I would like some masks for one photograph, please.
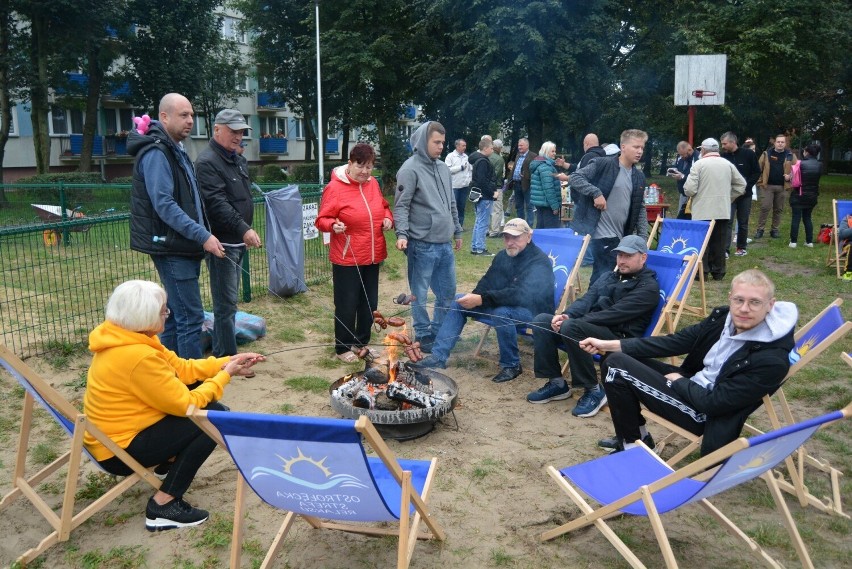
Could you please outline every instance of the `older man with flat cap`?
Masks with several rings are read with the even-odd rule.
[[[251,228],[254,208],[251,193],[251,186],[245,159],[241,155],[240,150],[244,133],[251,128],[237,109],[224,109],[215,117],[213,137],[194,163],[199,185],[212,231],[224,247],[225,253],[224,257],[208,257],[207,261],[210,274],[210,286],[214,312],[213,353],[218,357],[237,354],[235,323],[242,261],[248,247],[261,247],[262,243],[256,231]]]
[[[606,395],[598,380],[593,357],[579,346],[579,341],[590,336],[611,339],[619,339],[641,336],[648,326],[659,299],[659,285],[654,271],[646,268],[647,246],[644,239],[636,235],[629,235],[622,238],[613,250],[617,253],[615,270],[604,274],[592,284],[585,295],[568,306],[563,314],[544,313],[537,316],[533,325],[535,377],[546,379],[547,383],[527,396],[527,402],[539,404],[570,398],[572,388],[582,388],[584,392],[571,414],[582,418],[595,416],[607,401]],[[558,352],[560,346],[567,350],[572,383],[570,388],[562,375]]]

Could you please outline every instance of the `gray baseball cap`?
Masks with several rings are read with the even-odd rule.
[[[647,253],[647,247],[646,240],[637,235],[629,235],[622,238],[618,246],[613,250],[628,254],[643,253]]]
[[[247,123],[243,115],[237,109],[224,109],[218,113],[215,118],[215,124],[225,125],[232,130],[244,130],[248,129],[251,130],[251,127]]]

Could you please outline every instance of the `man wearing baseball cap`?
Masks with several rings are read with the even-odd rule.
[[[251,228],[254,208],[251,193],[251,186],[245,159],[241,155],[240,150],[244,133],[251,128],[237,109],[224,109],[215,116],[213,136],[207,148],[201,152],[195,163],[199,186],[213,234],[219,239],[226,251],[223,258],[207,257],[214,314],[213,352],[217,357],[237,354],[235,324],[242,259],[248,247],[261,247],[262,243],[256,231]]]
[[[534,357],[534,376],[548,380],[541,388],[528,394],[527,401],[538,404],[570,398],[572,388],[581,388],[585,391],[572,411],[573,416],[585,418],[595,416],[607,401],[606,394],[598,382],[593,356],[579,347],[579,341],[588,337],[619,339],[641,336],[648,326],[659,299],[659,287],[654,270],[646,269],[647,247],[644,239],[636,235],[629,235],[622,238],[614,249],[616,253],[616,270],[606,273],[593,283],[585,295],[568,306],[564,314],[541,313],[533,321]],[[562,374],[558,353],[560,346],[567,350],[572,383],[570,388]]]
[[[554,279],[551,261],[545,253],[532,242],[532,230],[526,221],[517,217],[506,223],[501,234],[506,247],[496,255],[490,267],[471,293],[458,296],[445,317],[433,344],[431,354],[416,366],[444,369],[451,351],[459,339],[468,316],[484,315],[489,317],[498,339],[500,372],[492,378],[493,382],[500,383],[512,380],[522,373],[517,342],[517,327],[531,321],[534,315],[544,311],[554,312]]]
[[[731,203],[745,192],[746,182],[733,163],[721,157],[719,153],[720,144],[716,139],[708,138],[703,141],[701,147],[701,159],[694,164],[684,184],[684,194],[691,198],[691,211],[693,220],[716,220],[701,263],[705,276],[709,273],[716,280],[722,280],[726,272],[726,259],[725,254],[728,248],[728,229],[731,213]]]

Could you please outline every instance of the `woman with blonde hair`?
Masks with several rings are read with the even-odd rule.
[[[562,199],[560,183],[556,176],[557,175],[555,162],[556,152],[556,145],[549,141],[543,144],[538,155],[530,165],[530,200],[536,209],[536,229],[549,228],[557,228],[561,226],[560,215]]]

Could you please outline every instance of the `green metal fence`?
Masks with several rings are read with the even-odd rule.
[[[111,290],[122,281],[135,278],[159,280],[149,256],[129,250],[129,185],[52,185],[0,185],[0,244],[0,341],[23,357],[45,353],[57,347],[86,341],[88,332],[102,320],[104,306]],[[305,240],[305,280],[308,285],[331,279],[331,267],[321,238]],[[241,298],[247,302],[253,296],[267,293],[268,267],[265,249],[250,250],[247,256],[248,288],[241,291]],[[258,193],[255,199],[254,227],[263,240],[266,232],[266,211],[264,198]],[[319,201],[320,186],[299,185],[304,204]],[[208,273],[204,268],[200,285],[205,306],[211,307]],[[268,191],[281,186],[263,186],[261,190]]]

